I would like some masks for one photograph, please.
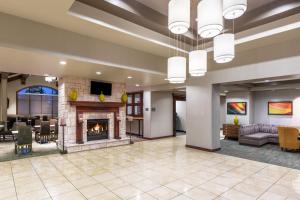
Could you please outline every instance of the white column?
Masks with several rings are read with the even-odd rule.
[[[187,106],[187,136],[186,143],[188,147],[197,148],[205,150],[212,151],[216,150],[220,148],[220,105],[219,86],[210,84],[204,81],[199,82],[195,83],[188,83],[186,92],[187,98],[186,102]]]
[[[7,85],[8,73],[2,73],[1,76],[1,121],[7,121]]]

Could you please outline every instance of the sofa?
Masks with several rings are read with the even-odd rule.
[[[273,125],[263,124],[251,124],[249,125],[241,125],[239,132],[239,144],[250,145],[257,146],[261,146],[267,143],[273,143],[277,144],[279,143],[278,130],[277,126]]]

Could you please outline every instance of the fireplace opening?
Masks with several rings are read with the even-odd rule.
[[[87,141],[92,141],[97,140],[108,139],[108,119],[88,119],[87,122]]]

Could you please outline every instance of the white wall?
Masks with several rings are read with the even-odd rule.
[[[144,91],[143,96],[143,103],[144,109],[143,114],[144,119],[143,123],[144,133],[144,137],[149,138],[151,137],[151,91]]]
[[[253,102],[252,93],[250,92],[232,92],[227,94],[226,99],[225,109],[226,109],[225,113],[226,117],[226,123],[229,124],[233,124],[234,118],[236,116],[237,116],[239,120],[239,124],[249,124],[253,123]],[[228,115],[227,112],[227,103],[229,102],[246,102],[247,104],[247,114],[245,115]]]
[[[254,122],[257,123],[262,123],[278,125],[282,125],[295,126],[299,127],[300,125],[300,90],[277,90],[275,91],[269,91],[255,92],[254,95]],[[291,116],[282,116],[268,115],[268,101],[293,101],[293,115]]]
[[[169,92],[152,92],[151,97],[151,138],[169,136],[173,135],[173,97],[171,93]]]
[[[186,131],[186,101],[176,101],[176,112],[179,119],[179,124],[176,124],[176,129],[180,131]]]
[[[49,83],[44,80],[44,77],[40,76],[29,76],[27,80],[25,85],[22,85],[20,80],[13,81],[8,83],[7,93],[10,102],[8,110],[7,109],[8,115],[15,115],[16,113],[16,92],[21,89],[27,87],[37,85],[43,85],[58,89],[57,88],[55,84],[56,83]]]
[[[223,124],[227,123],[226,122],[226,96],[220,96],[220,128],[222,128]]]

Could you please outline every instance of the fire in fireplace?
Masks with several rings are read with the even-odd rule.
[[[88,119],[87,122],[87,141],[100,140],[104,139],[108,139],[108,119]]]

